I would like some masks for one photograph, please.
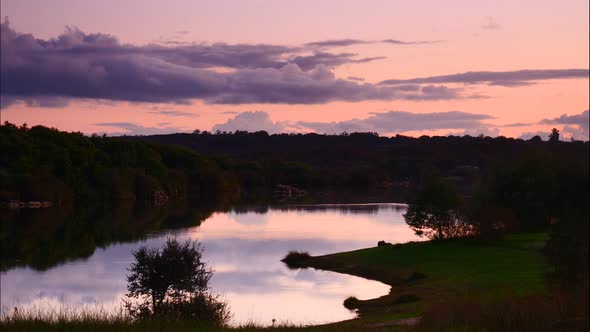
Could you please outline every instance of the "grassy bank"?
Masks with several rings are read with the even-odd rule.
[[[287,325],[275,327],[265,327],[255,324],[238,327],[211,327],[198,325],[194,322],[153,320],[141,322],[134,322],[121,316],[103,317],[90,315],[73,319],[35,319],[34,315],[25,315],[17,319],[4,319],[0,324],[3,331],[244,331],[274,330],[281,331],[301,330],[318,331],[513,331],[583,331],[587,324],[587,310],[588,304],[586,295],[571,298],[568,294],[557,293],[549,289],[546,276],[551,271],[541,252],[548,235],[544,233],[529,234],[513,234],[500,241],[484,243],[466,239],[437,242],[425,242],[377,247],[316,257],[298,254],[295,258],[298,266],[341,272],[380,281],[392,286],[391,292],[379,298],[367,300],[348,298],[345,302],[346,307],[358,310],[360,318],[321,326],[301,326]]]
[[[550,269],[540,251],[548,237],[545,233],[508,235],[504,240],[484,243],[466,239],[438,242],[427,242],[377,247],[310,258],[298,263],[303,266],[349,274],[380,281],[392,286],[391,293],[379,298],[363,301],[347,301],[354,304],[360,314],[361,320],[370,324],[422,315],[427,306],[461,301],[465,299],[487,302],[544,293],[546,288],[546,276]]]
[[[134,321],[123,315],[114,315],[91,312],[82,314],[68,313],[58,313],[53,315],[50,320],[46,314],[29,313],[8,319],[4,317],[0,323],[0,331],[7,331],[84,332],[118,331],[133,332],[169,332],[173,331],[184,332],[224,332],[228,331],[235,332],[264,331],[294,331],[305,330],[314,332],[331,331],[358,331],[364,329],[362,324],[348,324],[344,326],[336,324],[321,326],[313,326],[297,325],[286,323],[280,323],[273,326],[263,326],[257,323],[250,323],[235,327],[212,326],[193,321],[156,319],[140,321]],[[388,327],[376,329],[376,331],[390,331]]]

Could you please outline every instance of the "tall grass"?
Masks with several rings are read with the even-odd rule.
[[[114,311],[96,307],[76,309],[68,307],[60,306],[56,308],[34,307],[10,310],[6,307],[2,308],[2,313],[0,317],[0,331],[42,331],[51,332],[55,331],[78,332],[120,331],[133,332],[166,332],[205,331],[209,332],[236,331],[240,332],[268,330],[279,331],[292,331],[304,329],[312,331],[358,331],[360,326],[337,326],[333,325],[315,326],[298,325],[287,322],[276,322],[269,327],[256,322],[250,322],[235,326],[213,326],[192,320],[172,320],[159,318],[139,320],[134,319],[121,308]]]
[[[525,332],[541,332],[545,331],[560,332],[590,331],[589,318],[588,295],[587,290],[583,292],[572,290],[557,290],[545,295],[532,295],[524,297],[518,297],[506,298],[488,301],[479,301],[471,299],[465,299],[448,302],[433,303],[428,306],[420,323],[415,327],[417,331],[471,331],[494,332],[514,331]]]

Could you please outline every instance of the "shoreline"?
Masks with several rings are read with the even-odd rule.
[[[351,299],[346,307],[357,311],[358,318],[328,324],[325,326],[354,326],[373,327],[399,325],[416,325],[423,314],[429,307],[468,299],[484,301],[505,298],[514,298],[543,292],[545,288],[545,273],[549,270],[540,251],[547,238],[547,233],[511,234],[502,240],[483,243],[467,239],[440,241],[410,242],[402,244],[379,246],[318,256],[302,257],[292,266],[346,274],[381,282],[391,287],[389,293],[379,297],[365,300]]]

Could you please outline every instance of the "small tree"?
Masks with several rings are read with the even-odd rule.
[[[172,319],[192,319],[217,325],[224,325],[229,318],[229,314],[226,303],[219,301],[218,296],[211,293],[208,284],[213,272],[201,261],[202,255],[202,250],[199,243],[190,240],[180,244],[176,239],[169,238],[162,249],[142,247],[133,253],[135,260],[131,265],[127,277],[128,282],[125,306],[129,314],[136,318],[141,319],[153,317],[160,317]]]
[[[554,127],[548,137],[550,142],[558,142],[560,134],[559,135],[559,130],[555,128]]]
[[[414,196],[411,200],[407,211],[404,215],[406,222],[415,232],[418,236],[426,236],[431,239],[438,240],[465,236],[471,233],[471,228],[458,213],[460,198],[458,192],[455,187],[445,182],[437,174],[429,174],[424,176]]]

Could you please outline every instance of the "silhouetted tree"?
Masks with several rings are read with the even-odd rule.
[[[408,209],[404,216],[407,224],[420,236],[424,235],[432,239],[438,240],[464,236],[470,234],[470,227],[461,217],[458,211],[460,200],[459,194],[455,187],[445,182],[438,174],[432,173],[422,177],[422,180],[414,196],[410,200]]]
[[[127,277],[128,284],[125,305],[128,312],[136,318],[164,317],[170,319],[192,319],[216,325],[225,325],[229,318],[229,314],[226,303],[219,301],[218,297],[212,294],[208,286],[213,271],[202,261],[202,250],[197,242],[187,241],[181,244],[175,239],[168,239],[162,249],[150,249],[144,246],[133,253],[135,260],[129,268],[130,273]]]
[[[555,128],[554,127],[548,137],[550,142],[558,142],[559,140],[559,130]]]

